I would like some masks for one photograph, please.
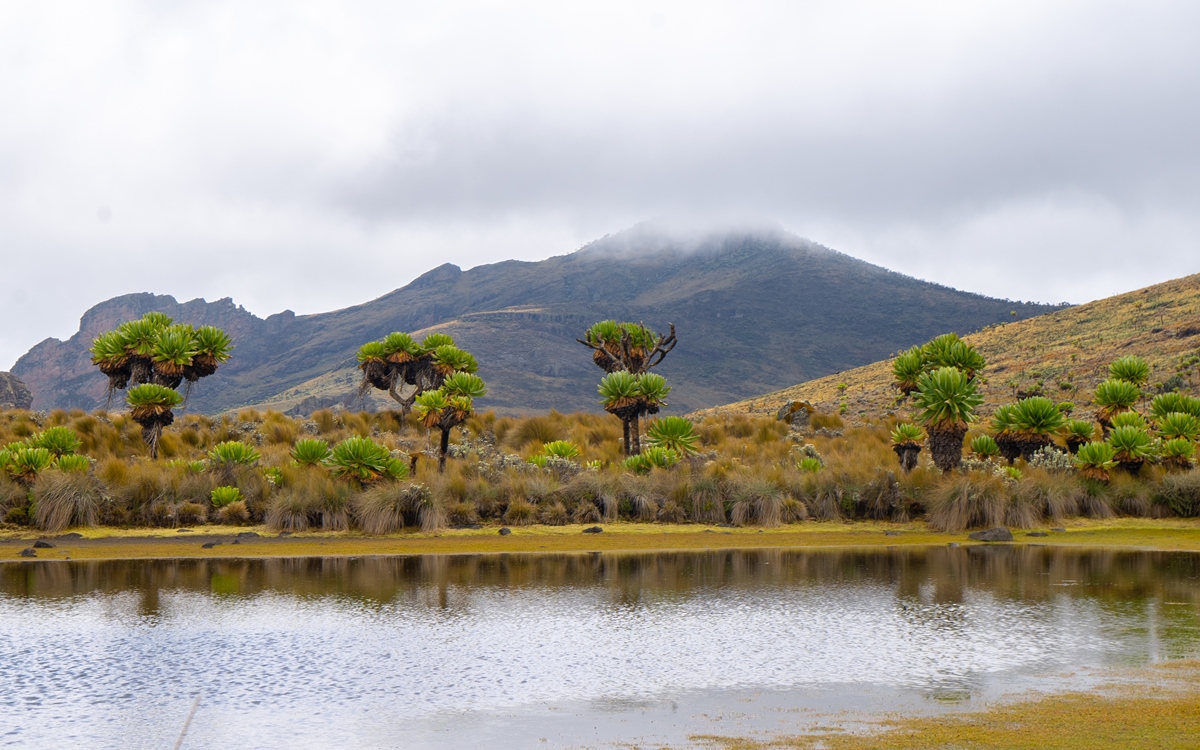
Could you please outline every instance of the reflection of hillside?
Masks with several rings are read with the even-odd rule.
[[[1040,603],[1063,597],[1088,601],[1115,614],[1144,612],[1152,605],[1158,613],[1158,634],[1168,655],[1186,653],[1200,640],[1200,590],[1195,583],[1200,572],[1200,554],[998,546],[953,548],[945,547],[881,551],[725,551],[624,555],[613,554],[417,556],[404,557],[10,563],[0,566],[0,593],[9,597],[50,599],[102,594],[137,593],[142,616],[155,616],[161,592],[192,592],[230,598],[277,594],[303,598],[340,597],[377,605],[397,601],[408,605],[456,609],[469,604],[473,590],[568,588],[597,592],[615,604],[630,606],[703,596],[728,588],[750,590],[777,587],[891,587],[906,618],[945,617],[968,596],[984,595],[1015,602]]]

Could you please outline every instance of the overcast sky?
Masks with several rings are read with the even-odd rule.
[[[1200,270],[1200,3],[1192,2],[760,2],[447,3],[441,2],[13,2],[0,4],[0,370],[46,336],[69,337],[84,309],[111,296],[138,291],[235,300],[262,317],[286,308],[308,314],[376,298],[444,261],[466,267],[510,258],[543,259],[654,216],[761,216],[822,244],[908,274],[1004,298],[1081,302]]]

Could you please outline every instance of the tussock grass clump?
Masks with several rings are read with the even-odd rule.
[[[1003,525],[1006,519],[1009,501],[1007,482],[996,475],[976,472],[969,472],[949,478],[929,497],[928,518],[930,526],[940,531],[958,532],[971,528]]]
[[[99,519],[99,506],[101,499],[101,489],[99,483],[94,477],[73,472],[50,471],[43,474],[33,483],[32,492],[35,506],[34,523],[40,530],[56,534],[72,526],[95,526]]]

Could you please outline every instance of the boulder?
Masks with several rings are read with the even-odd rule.
[[[603,529],[599,526],[592,526],[582,530],[582,533],[589,534],[595,534],[602,533]]]
[[[222,543],[217,541],[213,541],[202,544],[202,549],[210,549]]]
[[[969,539],[974,541],[995,542],[1010,542],[1014,540],[1012,533],[1006,527],[996,527],[985,530],[974,532],[969,534]]]
[[[23,557],[37,557],[37,552],[32,548],[27,548],[20,551],[19,555]]]
[[[512,533],[511,529],[506,527],[499,529],[498,533],[503,536],[509,535]]]
[[[236,536],[236,538],[259,538],[260,536],[257,532],[251,531],[247,531],[243,532],[239,532]]]
[[[38,540],[32,545],[36,549],[44,549],[53,548],[57,546],[51,542],[43,540]]]
[[[29,410],[32,406],[33,398],[31,392],[24,382],[14,374],[7,372],[0,372],[0,410],[13,409]]]
[[[1046,532],[1042,531],[1032,531],[1027,534],[1027,536],[1032,537],[1047,537],[1050,535]]]
[[[807,401],[790,401],[781,406],[777,413],[776,418],[780,421],[785,421],[794,428],[800,428],[807,427],[815,410]]]

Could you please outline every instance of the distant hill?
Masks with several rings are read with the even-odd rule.
[[[981,413],[990,414],[998,404],[1015,401],[1019,394],[1043,393],[1056,400],[1076,402],[1078,415],[1090,419],[1096,410],[1090,403],[1096,385],[1106,378],[1108,365],[1119,356],[1135,354],[1146,359],[1153,369],[1149,391],[1177,390],[1196,395],[1200,389],[1200,273],[1019,322],[995,325],[965,338],[983,354],[988,366],[983,370],[985,403]],[[774,413],[782,404],[794,400],[808,400],[817,410],[834,414],[845,401],[845,418],[852,423],[888,415],[909,416],[908,404],[896,404],[897,391],[892,387],[891,360],[888,359],[710,410],[716,412]]]
[[[180,321],[225,327],[235,338],[234,359],[195,389],[188,409],[211,414],[253,403],[304,410],[352,400],[359,379],[353,355],[360,344],[395,330],[449,333],[476,356],[491,392],[479,405],[502,413],[596,409],[596,384],[602,374],[576,339],[595,320],[613,318],[640,321],[662,331],[670,321],[677,325],[679,344],[658,370],[674,384],[669,406],[676,413],[726,403],[869,362],[947,330],[965,333],[999,321],[1038,315],[1058,308],[993,299],[914,279],[864,262],[779,230],[736,231],[685,238],[648,223],[594,242],[576,252],[538,262],[509,261],[463,271],[449,264],[435,268],[406,286],[365,304],[328,313],[298,316],[288,310],[261,320],[229,300],[178,302],[170,296],[131,294],[105,301],[84,313],[79,332],[66,341],[46,339],[23,356],[12,369],[34,393],[34,409],[102,406],[106,380],[89,362],[88,348],[95,335],[148,311],[160,309]],[[384,397],[371,396],[376,405],[391,403]]]

